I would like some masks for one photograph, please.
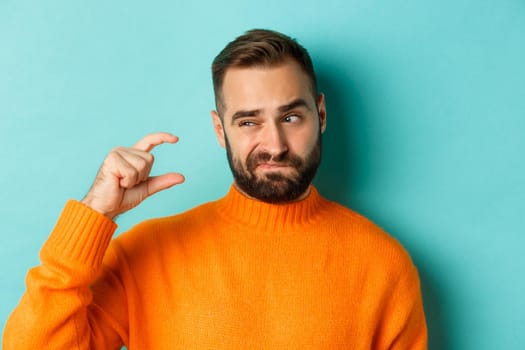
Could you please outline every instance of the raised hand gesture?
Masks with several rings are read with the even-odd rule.
[[[150,178],[150,173],[155,157],[149,152],[155,147],[164,143],[176,143],[179,139],[171,134],[162,132],[147,135],[130,148],[118,147],[112,150],[107,156],[99,170],[95,180],[89,191],[82,201],[86,205],[112,219],[116,216],[138,205],[145,199],[153,194],[171,187],[184,181],[184,177],[178,173],[168,173]]]

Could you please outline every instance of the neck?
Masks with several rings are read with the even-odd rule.
[[[224,218],[233,223],[253,232],[275,233],[290,232],[301,232],[304,225],[308,225],[314,223],[318,219],[319,215],[326,207],[326,200],[320,196],[316,189],[312,185],[303,195],[304,198],[284,203],[267,203],[250,197],[243,193],[233,184],[228,194],[217,202],[217,209]]]

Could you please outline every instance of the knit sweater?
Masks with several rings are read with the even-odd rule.
[[[125,344],[129,350],[141,349],[426,349],[427,334],[417,272],[408,255],[399,243],[367,219],[340,205],[325,199],[312,186],[308,198],[289,204],[268,204],[245,197],[233,186],[225,197],[174,216],[146,221],[111,241],[116,224],[75,200],[67,203],[53,231],[41,251],[41,265],[30,270],[27,279],[27,290],[7,323],[3,339],[3,349],[118,349]]]

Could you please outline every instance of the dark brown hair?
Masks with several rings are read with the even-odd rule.
[[[307,75],[311,82],[311,89],[315,100],[317,100],[317,84],[314,70],[312,62],[307,50],[294,39],[276,31],[260,29],[254,29],[247,32],[226,45],[226,46],[215,58],[212,64],[212,76],[216,108],[220,115],[223,108],[222,95],[222,85],[227,69],[234,67],[240,68],[257,67],[271,67],[283,63],[285,60],[290,58],[296,61]]]

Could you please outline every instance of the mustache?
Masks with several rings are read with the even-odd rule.
[[[303,163],[302,159],[298,156],[291,154],[288,152],[282,153],[276,156],[272,156],[272,155],[266,152],[260,152],[249,156],[246,162],[247,168],[251,170],[255,169],[259,164],[263,163],[272,162],[278,165],[289,166],[297,168],[301,167]]]

